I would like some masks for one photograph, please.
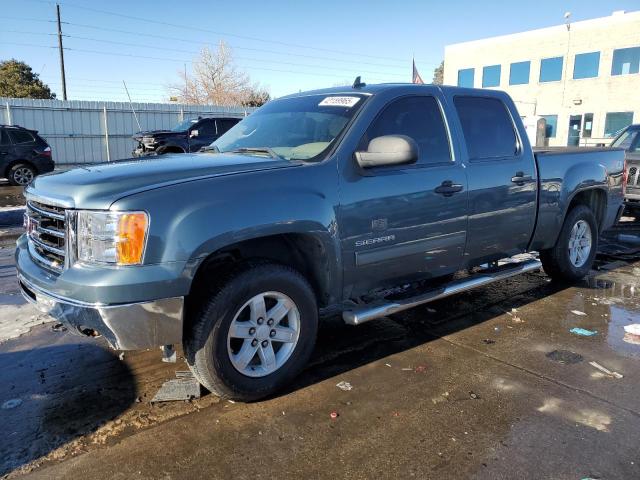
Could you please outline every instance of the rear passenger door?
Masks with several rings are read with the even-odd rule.
[[[463,165],[454,158],[447,126],[439,99],[431,95],[409,95],[391,100],[372,122],[361,139],[357,150],[365,150],[372,139],[385,135],[406,135],[415,140],[419,148],[419,160],[414,164],[360,169],[353,158],[349,159],[354,168],[341,191],[341,204],[338,216],[345,270],[344,284],[351,289],[350,295],[356,295],[385,284],[397,284],[400,279],[433,277],[457,270],[462,261],[465,242],[467,202],[466,177]]]
[[[512,116],[502,99],[495,97],[467,96],[461,95],[453,97],[453,103],[458,115],[467,153],[467,166],[469,201],[469,212],[467,242],[465,257],[468,264],[478,264],[510,256],[527,250],[535,225],[537,202],[537,172],[533,155],[526,136],[518,133]]]

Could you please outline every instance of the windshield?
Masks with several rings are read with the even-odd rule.
[[[172,127],[171,131],[178,132],[183,132],[188,130],[193,124],[197,123],[198,119],[188,119],[190,120],[185,120],[181,122],[173,128]]]
[[[259,155],[276,155],[289,160],[299,159],[306,160],[317,157],[327,150],[364,102],[364,95],[325,95],[314,95],[271,101],[244,119],[212,144],[220,152],[234,152]]]
[[[627,129],[617,138],[612,142],[611,147],[616,147],[626,149],[630,148],[632,142],[637,131],[632,129]]]

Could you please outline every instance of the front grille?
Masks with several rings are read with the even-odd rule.
[[[29,251],[34,260],[46,267],[57,272],[61,271],[65,264],[66,248],[66,214],[64,208],[28,200],[26,208],[26,228],[29,244]]]
[[[640,170],[637,166],[633,166],[629,168],[628,175],[628,181],[627,185],[631,187],[640,187]]]

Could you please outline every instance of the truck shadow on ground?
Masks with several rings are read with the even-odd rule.
[[[0,355],[0,405],[0,423],[3,427],[0,449],[0,475],[6,474],[34,460],[45,456],[62,446],[71,444],[71,450],[82,450],[81,437],[95,431],[127,409],[135,402],[137,393],[133,375],[126,363],[119,360],[117,355],[95,343],[76,341],[74,336],[64,335],[63,343],[50,346],[35,346],[30,349],[11,351],[11,341],[3,345],[3,351]]]
[[[392,316],[376,320],[356,327],[347,325],[337,316],[321,322],[317,344],[309,366],[290,389],[282,393],[282,395],[338,375],[367,364],[427,343],[442,337],[487,321],[506,312],[567,289],[570,285],[552,282],[542,273],[533,273],[502,281],[495,284],[424,305]],[[493,339],[480,339],[481,343]]]

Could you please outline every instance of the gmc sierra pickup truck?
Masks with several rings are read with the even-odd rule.
[[[102,335],[114,349],[142,349],[180,344],[196,378],[210,391],[227,398],[249,401],[274,393],[301,372],[314,347],[319,318],[340,313],[347,324],[355,325],[541,267],[554,279],[571,282],[588,274],[596,252],[599,232],[613,224],[621,212],[625,182],[624,151],[612,149],[533,153],[514,103],[504,92],[423,85],[392,84],[367,86],[357,81],[353,86],[297,94],[269,102],[216,140],[206,152],[103,164],[39,177],[27,188],[26,234],[17,241],[16,261],[20,285],[25,297],[76,332]],[[540,253],[516,264],[512,256],[535,251]]]
[[[611,147],[624,149],[626,153],[626,163],[628,183],[626,189],[625,202],[628,210],[637,217],[640,216],[640,123],[626,127],[612,142]]]

